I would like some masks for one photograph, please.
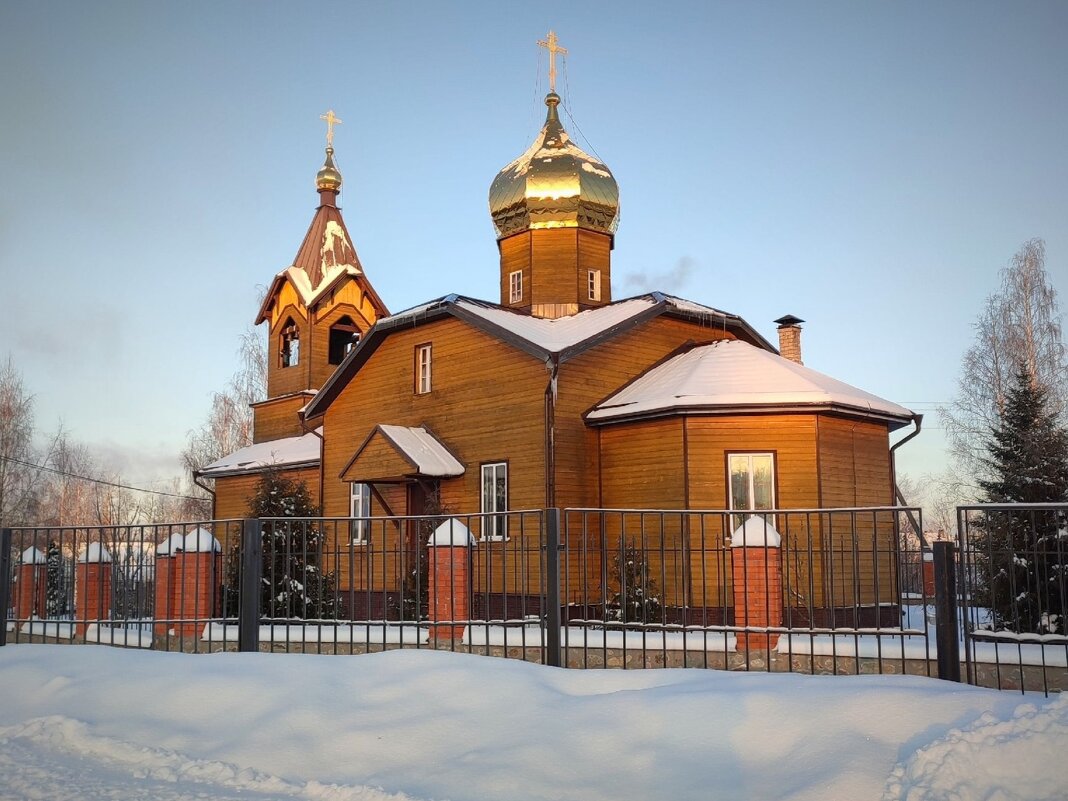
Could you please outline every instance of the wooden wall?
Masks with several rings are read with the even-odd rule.
[[[256,486],[262,477],[260,473],[215,478],[215,499],[213,516],[217,520],[224,520],[244,518],[249,515],[249,501],[255,493]],[[319,473],[315,467],[299,469],[278,471],[288,478],[298,482],[303,481],[307,486],[313,503],[319,504]],[[230,543],[224,541],[228,534],[220,536],[217,531],[216,536],[224,545],[224,553],[228,552]],[[219,527],[220,532],[224,531],[224,527]]]
[[[553,228],[522,232],[500,241],[501,268],[501,303],[512,307],[549,306],[590,308],[611,303],[611,239],[608,235],[577,228]],[[509,274],[516,270],[523,270],[524,296],[522,303],[509,304]],[[587,272],[591,269],[601,270],[601,301],[590,301],[588,297]]]
[[[283,438],[300,436],[305,433],[298,414],[300,409],[311,400],[311,396],[306,394],[296,394],[260,403],[254,406],[254,443],[267,442]]]
[[[440,481],[441,502],[453,513],[478,513],[481,503],[480,464],[507,460],[509,464],[509,509],[540,509],[544,504],[544,392],[549,379],[543,363],[455,319],[449,318],[395,333],[386,339],[331,405],[324,418],[326,442],[324,458],[324,505],[327,515],[348,515],[349,486],[338,476],[374,427],[380,423],[408,426],[426,426],[467,467],[464,476]],[[415,347],[431,342],[433,387],[430,394],[415,395]],[[408,513],[403,487],[381,486],[395,515]],[[399,550],[393,540],[382,543],[387,550]],[[373,513],[378,514],[381,504],[373,500]]]

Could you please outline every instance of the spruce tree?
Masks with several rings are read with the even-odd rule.
[[[59,618],[67,612],[63,578],[63,562],[61,549],[56,541],[52,540],[48,545],[46,553],[46,583],[45,614],[46,618]]]
[[[1063,511],[1048,510],[988,511],[978,523],[976,562],[984,588],[983,601],[991,607],[994,628],[1023,632],[1063,632],[1068,568],[1068,518]],[[1047,391],[1022,364],[1006,397],[1003,410],[988,439],[986,463],[990,477],[980,482],[987,503],[1046,504],[1068,502],[1068,433],[1059,423],[1047,399]]]
[[[270,618],[331,619],[336,618],[338,606],[334,576],[322,570],[324,545],[323,533],[318,523],[319,509],[313,502],[305,482],[296,482],[280,473],[272,471],[262,475],[249,502],[249,517],[261,518],[263,539],[261,615]],[[228,561],[229,584],[236,588],[240,562],[239,545],[235,545]]]

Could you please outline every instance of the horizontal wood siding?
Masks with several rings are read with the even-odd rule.
[[[263,475],[256,473],[215,479],[215,491],[214,518],[220,520],[246,518],[250,515],[249,504]],[[306,484],[313,503],[319,504],[319,492],[318,471],[313,468],[294,470],[280,470],[279,473],[296,482],[302,481]],[[235,544],[229,541],[233,534],[233,527],[219,526],[215,536],[224,545],[224,554]]]
[[[888,431],[885,424],[826,415],[819,415],[819,446],[823,505],[830,508],[888,506],[893,504]],[[839,603],[895,601],[896,563],[893,554],[895,531],[893,515],[861,514],[851,519],[844,515],[835,516],[827,545],[834,554],[826,568],[825,591]]]
[[[347,468],[342,480],[355,481],[385,480],[396,479],[416,472],[416,468],[400,454],[395,446],[380,432],[375,432],[361,450],[354,463]]]
[[[815,508],[819,506],[818,464],[815,415],[730,415],[687,418],[689,506],[694,509],[725,509],[729,508],[727,453],[748,451],[771,452],[775,454],[776,505],[780,508]],[[691,531],[691,574],[694,578],[694,606],[715,606],[731,598],[729,561],[724,559],[720,548],[729,546],[729,518],[718,517],[704,518],[701,529]],[[808,572],[807,549],[810,536],[818,537],[818,524],[812,520],[811,532],[807,520],[790,520],[791,569],[794,577]]]
[[[267,364],[268,382],[267,393],[269,398],[308,389],[311,327],[308,320],[307,311],[301,298],[287,280],[282,285],[278,293],[278,297],[272,308],[268,336],[268,360]],[[280,344],[281,332],[286,322],[290,317],[298,328],[300,337],[300,363],[291,367],[280,367]]]
[[[299,410],[311,400],[309,395],[296,395],[282,398],[274,402],[257,405],[254,409],[254,443],[261,443],[289,437],[300,436],[305,433],[299,417]]]
[[[611,275],[611,236],[583,229],[578,229],[578,260],[577,285],[576,289],[578,301],[583,308],[592,308],[610,303],[612,298]],[[600,301],[593,301],[589,299],[587,270],[601,270],[601,292]]]
[[[324,459],[324,506],[329,515],[347,515],[349,488],[338,476],[377,423],[427,427],[466,467],[464,476],[440,481],[440,499],[446,510],[461,514],[481,511],[480,464],[507,460],[509,464],[509,508],[514,509],[538,509],[544,507],[544,392],[548,379],[543,363],[455,319],[446,319],[391,334],[333,402],[324,417],[326,440]],[[426,343],[433,344],[433,390],[424,396],[414,394],[415,346]],[[395,514],[408,513],[401,490],[390,500]],[[359,478],[355,471],[349,471],[351,481]]]
[[[500,304],[514,308],[529,308],[531,304],[531,235],[529,231],[505,238],[499,242],[500,252]],[[510,273],[521,270],[522,274],[523,293],[522,298],[518,303],[510,303]]]

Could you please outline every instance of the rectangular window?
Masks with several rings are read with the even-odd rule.
[[[523,275],[521,270],[519,271],[514,271],[509,274],[509,303],[515,303],[522,301],[523,293]]]
[[[733,510],[769,510],[775,508],[774,457],[773,453],[730,453],[728,457],[729,487],[729,508]],[[745,515],[734,515],[732,521],[732,531],[745,521]]]
[[[507,540],[507,516],[503,513],[507,511],[508,480],[507,475],[507,463],[500,463],[483,464],[481,468],[482,490],[482,500],[481,509],[484,514],[495,516],[485,518],[484,529],[484,538],[494,540]]]
[[[351,482],[350,487],[350,518],[366,518],[370,516],[370,485],[363,483]],[[350,525],[350,543],[355,544],[367,543],[370,524],[368,520],[353,519]]]
[[[601,270],[588,270],[588,299],[594,301],[600,301],[601,297]]]
[[[428,343],[416,347],[416,383],[415,388],[416,394],[426,394],[431,392],[432,388],[432,345]]]

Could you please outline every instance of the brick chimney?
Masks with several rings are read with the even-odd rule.
[[[781,356],[798,364],[803,364],[801,356],[801,329],[800,324],[806,321],[791,315],[787,315],[774,321],[778,326],[779,346]]]

